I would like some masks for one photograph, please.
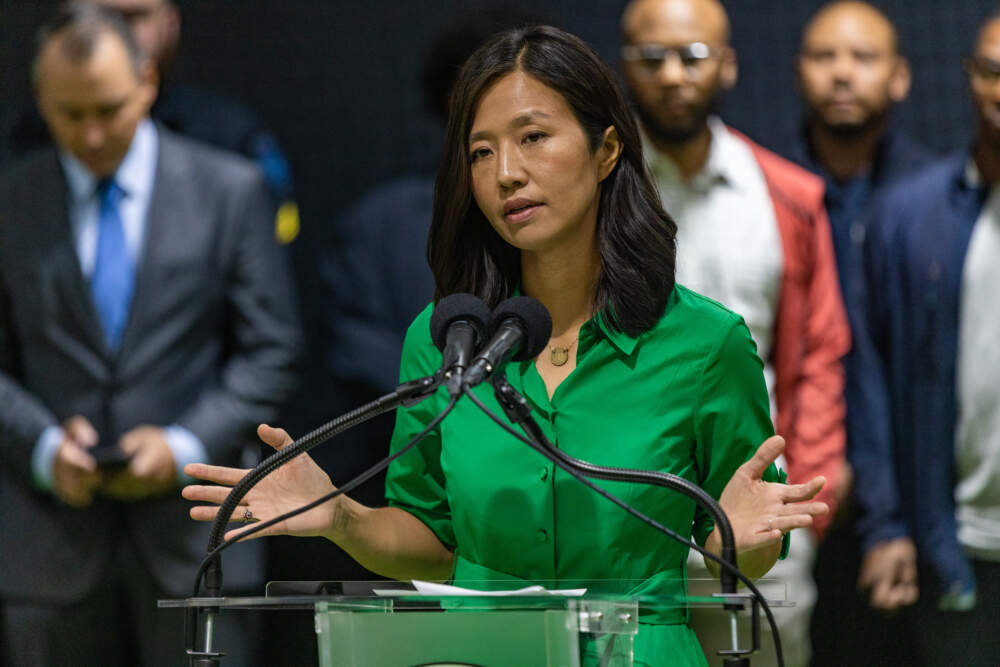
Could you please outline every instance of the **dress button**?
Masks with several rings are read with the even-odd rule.
[[[543,529],[537,531],[536,538],[538,542],[543,542],[547,541],[548,537],[547,532]]]
[[[548,477],[548,469],[544,467],[540,469],[540,477],[541,481],[546,481]]]

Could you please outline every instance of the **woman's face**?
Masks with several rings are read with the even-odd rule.
[[[586,135],[563,96],[531,76],[519,71],[503,77],[486,90],[476,109],[469,138],[471,184],[476,203],[492,226],[505,241],[522,250],[537,251],[592,242],[594,238],[601,182],[614,166],[618,151],[611,147],[612,159],[608,159],[607,141],[593,153]]]

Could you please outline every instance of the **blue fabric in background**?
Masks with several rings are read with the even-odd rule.
[[[858,463],[895,473],[896,486],[887,486],[882,501],[887,525],[896,525],[912,536],[921,557],[921,568],[932,576],[935,586],[926,591],[923,580],[921,595],[955,596],[975,589],[972,571],[957,537],[954,491],[955,469],[954,452],[957,418],[956,375],[962,271],[969,240],[984,201],[985,190],[969,186],[964,176],[969,154],[963,150],[888,191],[875,206],[867,233],[865,251],[867,307],[856,338],[853,367],[858,385],[866,389],[871,400],[857,405],[865,424],[891,424],[891,428],[855,432],[866,440],[856,443],[856,450],[866,457]],[[885,470],[887,460],[892,462],[895,470]]]

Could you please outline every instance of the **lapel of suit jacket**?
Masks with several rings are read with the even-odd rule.
[[[170,231],[175,208],[173,199],[181,187],[178,182],[183,176],[184,167],[177,162],[183,156],[177,152],[167,132],[158,123],[157,128],[158,143],[154,182],[148,208],[144,235],[130,310],[119,353],[119,358],[127,355],[134,345],[146,321],[146,314],[150,308],[152,300],[157,297],[157,291],[166,287],[157,283],[158,275],[162,275],[161,266],[165,253],[159,251],[172,242]]]
[[[55,150],[51,151],[51,165],[49,171],[55,176],[53,189],[40,188],[44,192],[55,193],[55,196],[40,197],[37,202],[37,220],[53,225],[50,232],[57,241],[49,268],[60,305],[74,318],[80,330],[94,348],[107,357],[111,354],[106,341],[87,281],[83,275],[69,214],[69,194],[64,175]]]

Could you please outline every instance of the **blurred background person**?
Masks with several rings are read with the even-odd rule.
[[[911,74],[907,60],[900,54],[896,28],[886,15],[869,3],[848,0],[824,5],[805,26],[797,63],[798,83],[805,109],[801,130],[794,140],[790,158],[824,178],[824,200],[831,225],[839,278],[849,321],[853,324],[861,317],[863,278],[861,255],[868,206],[890,183],[927,165],[933,154],[893,125],[892,111],[909,93]],[[857,446],[866,440],[855,433],[871,425],[853,423],[858,403],[869,399],[857,388],[849,354],[845,361],[848,447],[847,454],[855,475],[851,502],[845,504],[818,552],[815,573],[819,595],[812,623],[813,665],[880,664],[902,660],[909,648],[905,620],[871,612],[889,604],[887,597],[897,565],[913,548],[899,519],[888,513],[893,486],[885,480],[886,469]]]
[[[786,459],[790,483],[798,483],[821,473],[827,481],[820,498],[834,509],[844,483],[843,373],[840,360],[849,346],[848,326],[841,301],[830,233],[822,200],[821,180],[733,132],[715,114],[724,92],[736,84],[737,57],[729,42],[729,22],[724,8],[714,0],[636,0],[627,6],[622,20],[624,73],[645,138],[646,156],[665,207],[678,224],[677,281],[722,303],[744,317],[764,361],[776,429],[787,440]],[[822,537],[829,520],[822,516],[811,532],[795,531],[789,558],[777,564],[768,577],[782,579],[796,608],[777,610],[787,665],[806,665],[809,659],[808,622],[815,595],[811,572],[815,539]],[[728,644],[728,622],[717,610],[692,610],[692,624],[712,665],[721,662],[715,651]],[[705,578],[705,570],[694,558],[688,562],[690,578]],[[772,651],[768,640],[762,641],[765,651]]]
[[[265,125],[259,114],[243,103],[219,91],[177,80],[174,76],[174,64],[180,40],[182,22],[178,6],[170,0],[90,0],[104,8],[118,12],[133,29],[138,46],[151,58],[159,73],[159,91],[150,113],[153,119],[172,131],[243,155],[255,161],[265,176],[276,212],[276,233],[284,243],[294,239],[299,230],[298,210],[295,201],[291,170],[276,137]],[[7,147],[0,150],[0,164],[49,143],[50,137],[46,124],[34,105],[27,105],[17,114],[6,138]]]
[[[996,287],[1000,278],[1000,101],[1000,17],[994,16],[984,23],[966,68],[977,120],[976,135],[970,150],[962,151],[893,186],[877,203],[865,237],[866,307],[857,343],[863,365],[857,365],[859,383],[869,397],[860,416],[869,427],[865,446],[882,455],[885,511],[901,528],[908,548],[898,550],[894,564],[881,572],[879,607],[892,610],[916,603],[909,615],[917,665],[996,665],[1000,647],[1000,475],[1000,349],[995,342],[1000,331],[1000,311],[996,307]]]
[[[258,422],[273,419],[298,382],[294,366],[302,344],[288,266],[272,234],[270,198],[259,170],[246,159],[181,138],[148,119],[156,91],[156,71],[121,18],[87,2],[64,5],[40,31],[33,75],[37,101],[56,144],[30,154],[0,176],[0,533],[0,590],[10,665],[176,665],[183,649],[182,614],[157,609],[156,599],[186,596],[203,553],[208,531],[193,529],[177,489],[188,480],[180,471],[189,462],[238,463],[241,446]],[[227,584],[235,591],[258,592],[263,582],[262,549],[249,548],[227,559]],[[219,624],[235,664],[255,664],[258,657],[251,616],[232,615]]]

